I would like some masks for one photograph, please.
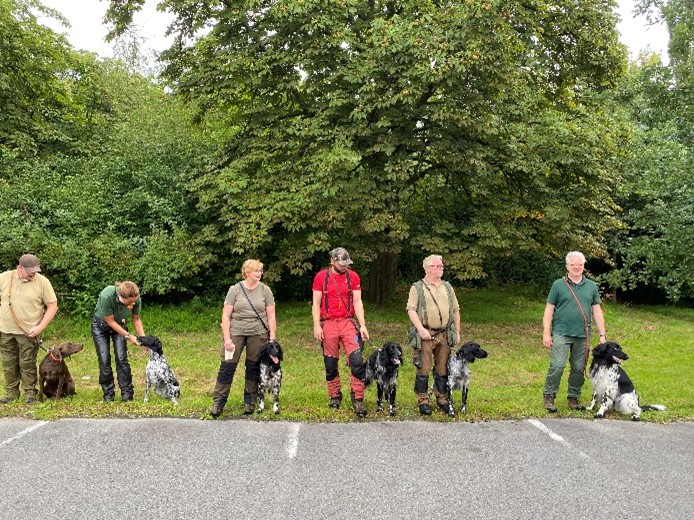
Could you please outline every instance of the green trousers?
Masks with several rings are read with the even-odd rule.
[[[21,384],[21,390],[27,397],[36,396],[37,374],[37,364],[38,345],[32,342],[27,336],[4,333],[0,333],[0,357],[2,361],[5,384],[5,390],[6,396],[15,398],[19,397]]]
[[[586,339],[582,337],[561,336],[555,335],[552,339],[552,347],[550,353],[550,365],[547,374],[543,392],[544,395],[556,395],[559,389],[560,383],[567,361],[567,356],[570,364],[570,371],[568,381],[568,386],[567,397],[571,397],[580,398],[582,388],[584,381],[584,370],[586,358]]]

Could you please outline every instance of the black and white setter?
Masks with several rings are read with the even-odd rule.
[[[147,364],[145,372],[145,393],[144,402],[148,402],[150,387],[154,389],[154,393],[165,399],[169,399],[174,405],[178,404],[177,400],[180,396],[180,386],[172,370],[163,354],[162,344],[158,337],[154,336],[140,336],[137,338],[140,345],[149,348],[150,352],[150,358]]]
[[[607,342],[597,345],[592,352],[592,360],[589,372],[589,377],[592,388],[592,400],[587,409],[592,411],[597,403],[601,405],[594,417],[602,419],[606,412],[613,410],[625,414],[631,414],[632,421],[638,421],[643,410],[654,410],[663,411],[667,408],[662,405],[640,405],[638,395],[631,380],[621,366],[622,361],[627,360],[628,356],[616,342]]]
[[[366,386],[375,381],[377,386],[377,412],[383,412],[383,397],[389,402],[389,414],[394,417],[397,385],[397,379],[400,367],[402,363],[402,348],[397,342],[391,341],[387,341],[383,346],[370,355],[366,363],[366,373],[364,382]]]
[[[461,413],[465,413],[469,393],[470,373],[469,364],[474,362],[477,358],[487,358],[488,352],[481,348],[479,344],[472,342],[467,342],[461,346],[455,354],[450,356],[447,364],[448,372],[448,393],[449,415],[454,416],[454,404],[452,394],[453,390],[462,390],[462,398]]]
[[[273,394],[273,411],[276,415],[280,413],[279,396],[281,388],[282,378],[281,362],[283,359],[283,350],[280,344],[276,341],[269,341],[263,345],[259,358],[260,368],[260,377],[258,387],[258,400],[257,413],[263,412],[265,405],[265,392],[267,391]]]
[[[45,396],[52,398],[60,398],[75,395],[75,383],[70,373],[67,365],[65,359],[83,349],[83,344],[65,342],[56,347],[50,349],[39,365],[38,372],[39,377],[38,394],[39,400],[43,401]]]

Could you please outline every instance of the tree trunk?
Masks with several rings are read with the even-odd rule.
[[[397,254],[389,252],[380,252],[371,266],[369,283],[368,300],[376,304],[380,304],[393,299],[395,294],[396,277],[397,267]]]

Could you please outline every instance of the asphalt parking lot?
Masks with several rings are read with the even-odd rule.
[[[436,423],[424,421],[391,421],[339,424],[314,424],[244,420],[210,421],[163,419],[69,419],[47,422],[18,419],[0,419],[0,517],[15,520],[45,518],[98,519],[125,518],[172,519],[185,518],[344,519],[356,517],[382,519],[443,518],[530,519],[690,519],[694,508],[694,423],[687,422],[664,425],[616,420],[551,419],[477,423]]]

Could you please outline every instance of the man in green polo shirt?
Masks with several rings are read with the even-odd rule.
[[[591,325],[591,317],[595,322],[598,329],[600,342],[606,341],[605,326],[597,284],[583,276],[585,265],[585,258],[582,253],[575,251],[568,253],[566,257],[567,275],[555,281],[551,287],[543,317],[543,345],[550,350],[550,363],[543,391],[544,397],[544,408],[549,412],[553,413],[557,411],[554,401],[557,393],[568,356],[570,361],[570,370],[567,395],[569,408],[575,410],[585,410],[579,401],[584,378],[584,371],[588,356]]]

